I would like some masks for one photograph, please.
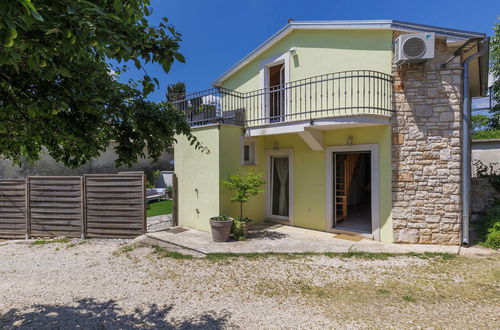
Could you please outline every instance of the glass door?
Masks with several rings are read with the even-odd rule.
[[[289,213],[289,182],[290,178],[289,171],[289,157],[275,157],[274,155],[271,159],[271,197],[271,216],[278,218],[282,218],[288,221]]]

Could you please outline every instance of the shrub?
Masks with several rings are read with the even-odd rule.
[[[233,222],[231,231],[234,239],[237,240],[246,240],[248,232],[248,224],[251,220],[249,218],[245,217],[244,218],[238,217],[239,218],[235,218]]]
[[[247,174],[243,175],[237,172],[229,177],[227,181],[223,181],[223,185],[230,190],[233,194],[230,199],[231,202],[238,203],[240,204],[240,216],[233,221],[232,230],[233,238],[237,240],[246,240],[248,231],[248,224],[251,220],[246,217],[243,217],[243,205],[251,199],[251,197],[255,196],[264,191],[261,187],[266,183],[263,179],[264,173],[256,173],[250,170]]]
[[[500,249],[500,199],[497,199],[494,204],[487,212],[485,218],[477,222],[475,228],[480,242],[479,244],[483,246],[495,249]]]

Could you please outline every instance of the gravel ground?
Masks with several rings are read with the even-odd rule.
[[[135,247],[127,240],[74,240],[68,243],[55,243],[42,245],[8,244],[0,246],[0,329],[68,329],[77,327],[115,329],[150,328],[209,329],[232,328],[288,328],[293,329],[310,328],[493,328],[498,322],[500,299],[498,293],[500,258],[470,258],[460,257],[448,260],[442,258],[394,257],[383,260],[357,257],[347,258],[320,256],[291,257],[281,256],[253,258],[187,259],[162,258],[149,247]]]

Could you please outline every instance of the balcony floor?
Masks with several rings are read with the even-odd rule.
[[[329,130],[350,128],[357,127],[364,127],[380,125],[390,125],[390,117],[379,115],[371,115],[369,116],[359,116],[339,117],[319,119],[291,122],[279,122],[257,127],[250,127],[246,129],[246,136],[258,136],[282,134],[295,133],[303,132],[307,128],[312,128],[320,130]]]

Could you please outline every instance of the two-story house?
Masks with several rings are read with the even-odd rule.
[[[388,242],[457,244],[468,241],[470,155],[467,123],[471,97],[485,94],[488,62],[488,38],[480,33],[388,20],[374,21],[326,21],[298,22],[292,21],[215,80],[212,89],[191,94],[175,103],[192,125],[193,134],[210,150],[209,155],[195,150],[181,137],[175,147],[175,172],[178,178],[179,225],[209,231],[209,218],[221,214],[238,216],[238,206],[230,203],[229,193],[220,182],[234,172],[251,170],[264,172],[267,184],[265,193],[252,199],[243,212],[256,222],[268,221],[329,232],[346,232]]]

